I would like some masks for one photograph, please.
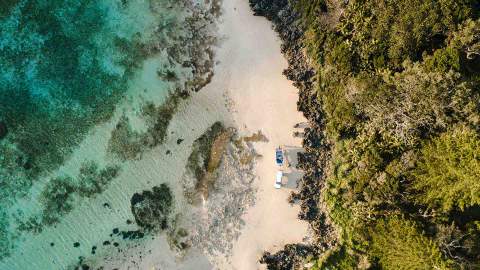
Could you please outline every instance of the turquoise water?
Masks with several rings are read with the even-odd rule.
[[[195,17],[195,11],[207,10],[188,1],[170,0],[6,0],[0,4],[0,269],[70,269],[84,259],[111,252],[101,244],[107,241],[123,246],[123,238],[111,231],[120,224],[122,231],[140,231],[130,208],[130,199],[135,191],[144,190],[162,182],[163,175],[132,175],[131,162],[140,159],[145,151],[162,143],[169,118],[164,102],[171,102],[170,93],[184,89],[196,77],[193,55],[201,55],[186,44],[203,33],[196,28],[213,23],[207,16]],[[143,144],[135,155],[122,159],[108,152],[112,144],[111,133],[116,127],[121,135],[122,151]],[[126,118],[128,128],[119,129],[117,123],[122,116]]]

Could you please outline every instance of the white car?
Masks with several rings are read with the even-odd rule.
[[[276,189],[280,189],[282,185],[283,172],[281,171],[277,171],[276,178],[276,180],[274,186]]]

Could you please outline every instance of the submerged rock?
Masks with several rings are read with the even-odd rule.
[[[8,131],[6,123],[2,121],[0,121],[0,140],[4,138],[5,138],[8,133]]]
[[[145,235],[142,231],[138,230],[134,230],[136,231],[124,231],[120,232],[121,235],[124,240],[127,239],[132,240],[136,239],[140,239],[144,237]]]
[[[144,191],[141,193],[135,193],[131,199],[131,210],[137,224],[141,227],[149,229],[157,228],[162,230],[168,228],[168,219],[172,210],[173,202],[173,196],[169,188],[166,184],[162,184],[157,187],[153,187],[152,191]]]

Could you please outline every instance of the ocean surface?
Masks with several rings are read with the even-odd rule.
[[[189,105],[187,97],[208,82],[213,64],[211,48],[215,42],[216,1],[170,0],[4,0],[0,4],[0,270],[57,269],[81,269],[87,265],[99,265],[110,269],[106,260],[115,260],[127,250],[144,245],[145,241],[157,238],[165,222],[175,222],[171,216],[186,207],[182,197],[182,187],[177,183],[183,176],[190,149],[188,145],[218,119],[215,109]],[[200,119],[178,122],[171,128],[170,123],[180,109],[189,106]],[[180,230],[169,230],[171,243],[173,234],[182,234]],[[148,202],[158,202],[162,202],[150,210]]]

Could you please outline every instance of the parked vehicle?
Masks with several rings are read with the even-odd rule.
[[[280,189],[282,187],[282,183],[283,173],[282,171],[277,171],[274,187],[278,189]]]
[[[284,156],[283,149],[280,147],[279,146],[276,150],[276,164],[280,167],[282,167],[284,164]]]

